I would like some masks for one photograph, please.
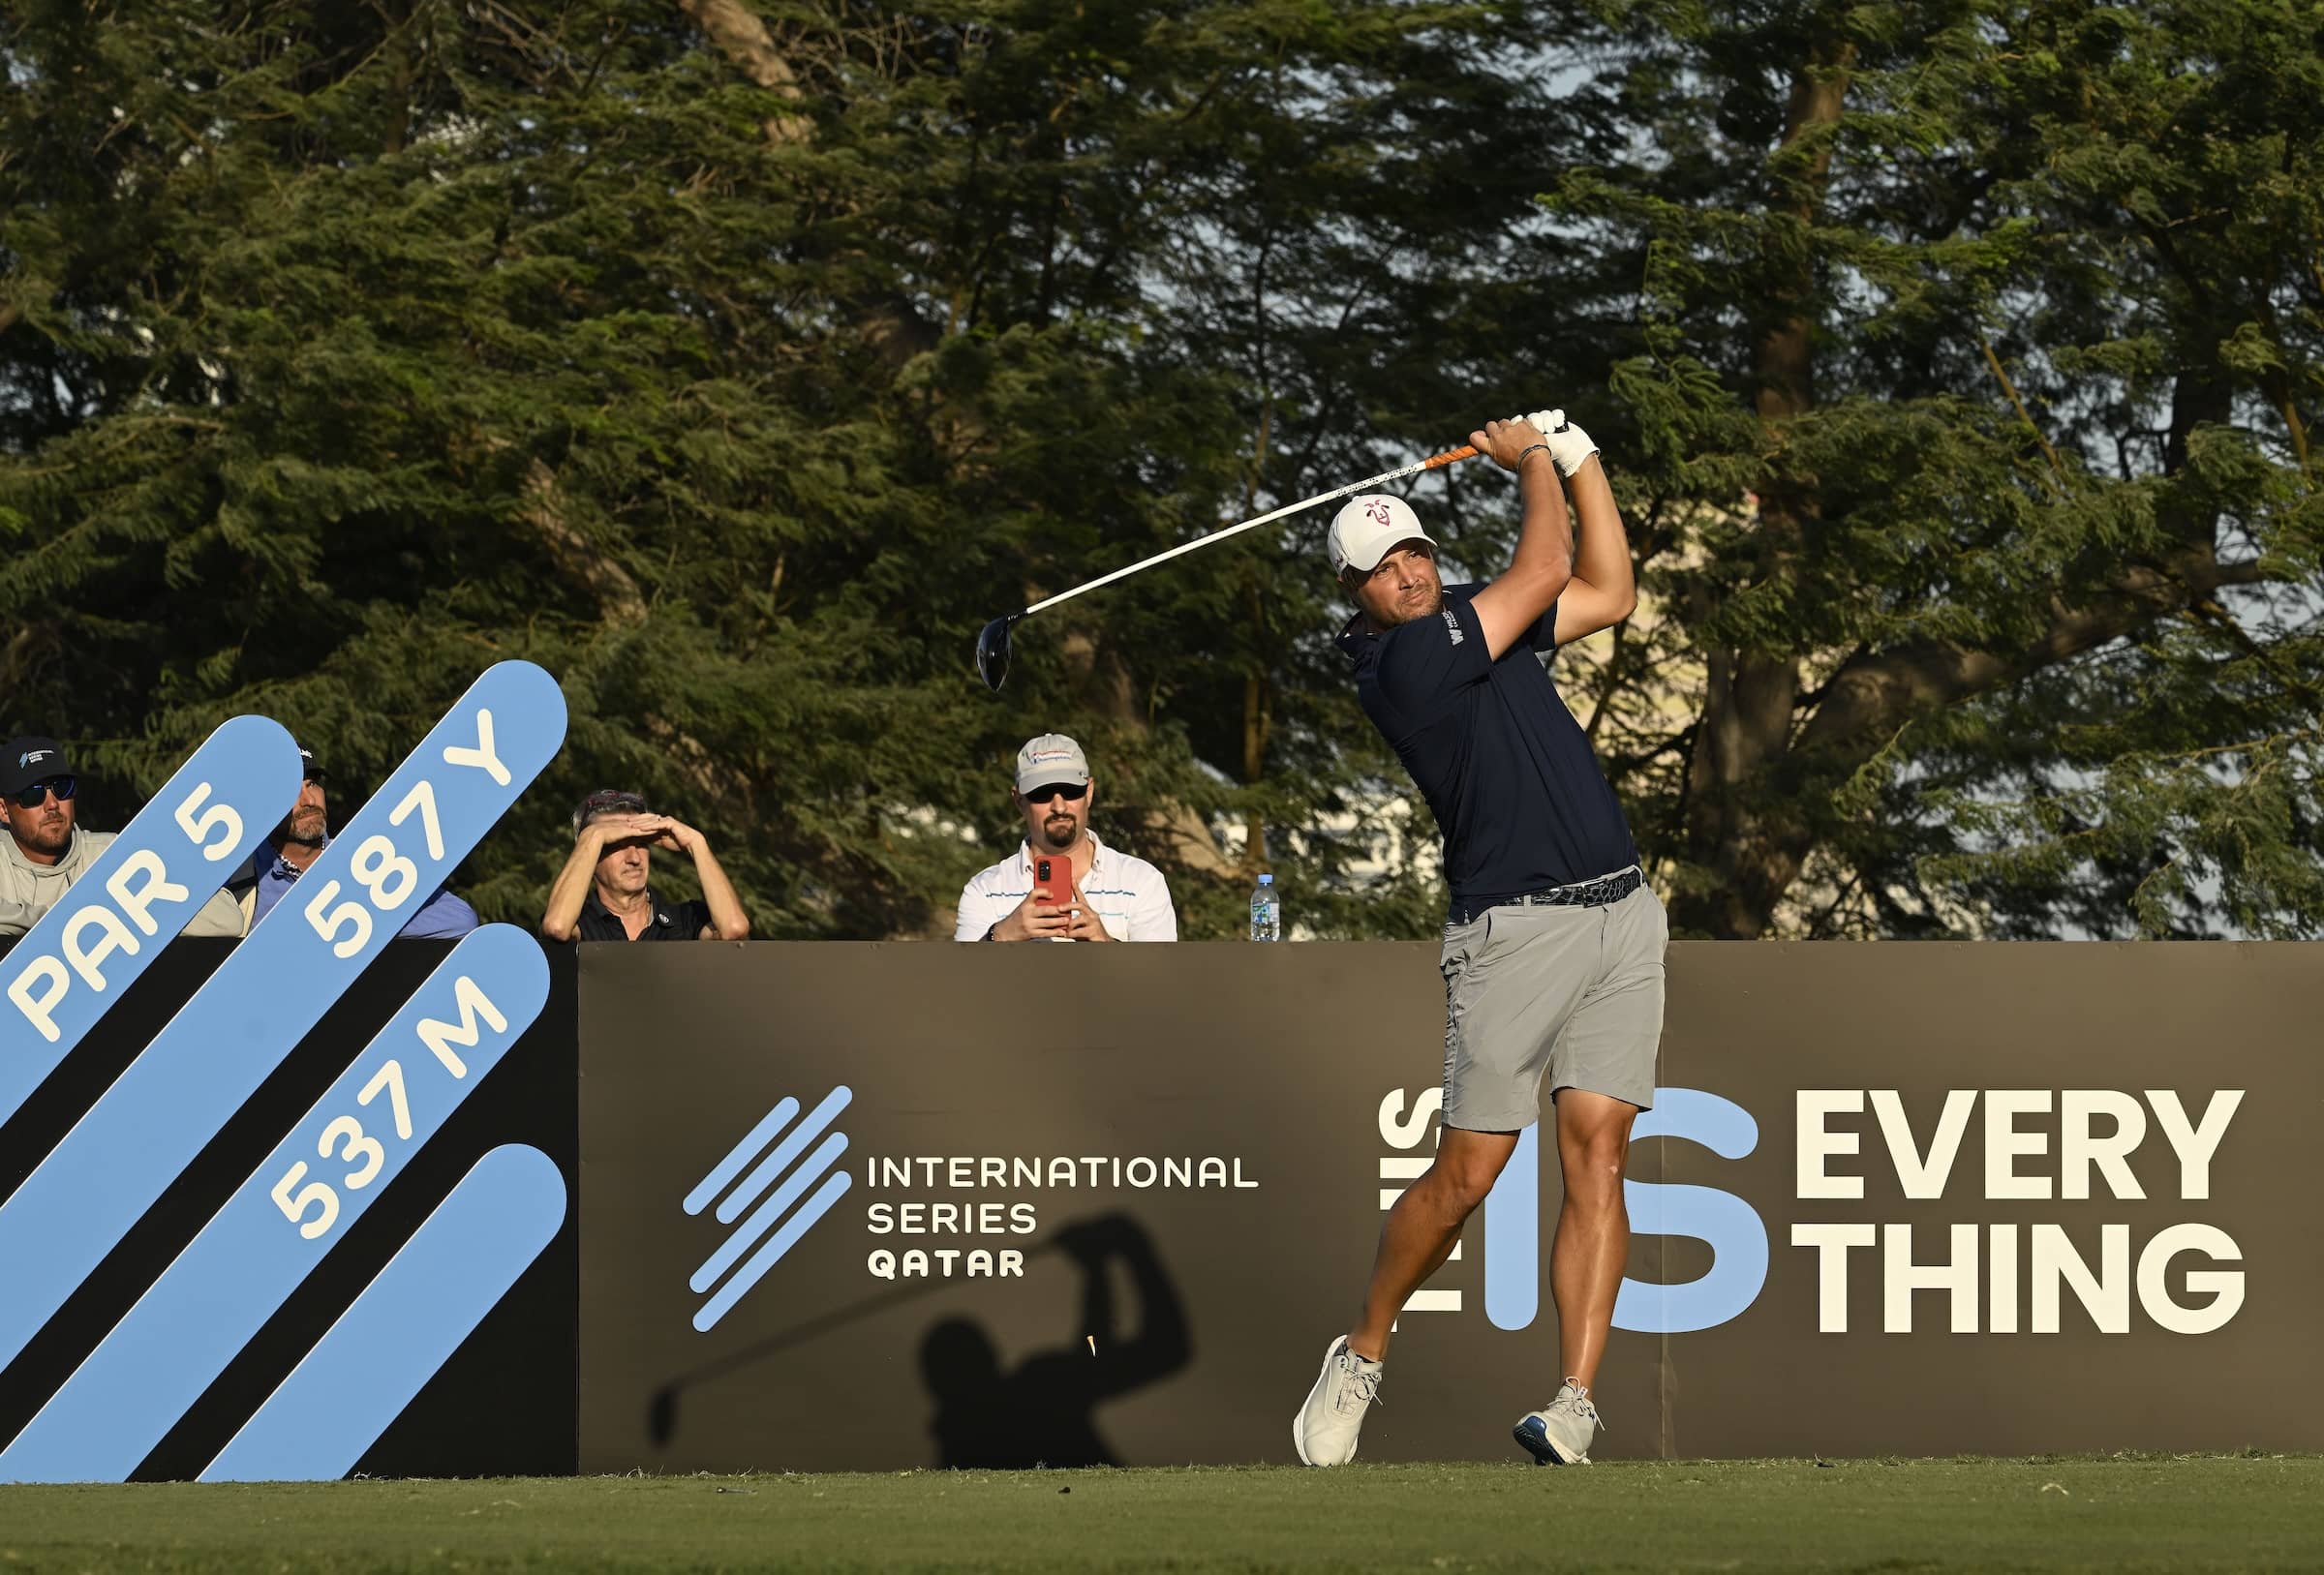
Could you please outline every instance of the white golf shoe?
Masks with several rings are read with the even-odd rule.
[[[1370,1406],[1376,1403],[1385,1364],[1353,1353],[1342,1335],[1329,1346],[1319,1377],[1294,1421],[1294,1443],[1302,1464],[1317,1467],[1342,1466],[1355,1458],[1361,1427]]]
[[[1545,1408],[1526,1414],[1514,1426],[1513,1437],[1541,1466],[1590,1465],[1588,1452],[1596,1433],[1603,1425],[1586,1390],[1567,1381]]]

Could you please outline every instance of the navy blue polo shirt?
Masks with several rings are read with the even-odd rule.
[[[1367,632],[1361,618],[1352,620],[1337,643],[1354,661],[1360,701],[1425,797],[1443,833],[1445,871],[1453,898],[1483,904],[1607,874],[1638,863],[1636,847],[1614,792],[1600,769],[1585,735],[1556,691],[1541,655],[1554,648],[1555,606],[1497,661],[1492,660],[1472,600],[1482,585],[1446,586],[1442,611],[1383,633]]]
[[[692,941],[699,939],[703,928],[712,924],[708,904],[700,898],[666,904],[650,886],[647,891],[652,918],[635,939],[641,942]],[[573,940],[627,942],[630,938],[622,919],[605,909],[593,885],[576,919]]]

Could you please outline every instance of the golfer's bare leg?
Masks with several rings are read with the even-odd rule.
[[[1517,1133],[1481,1133],[1444,1127],[1436,1156],[1429,1169],[1401,1195],[1384,1224],[1361,1320],[1348,1335],[1350,1348],[1360,1356],[1383,1360],[1391,1326],[1410,1295],[1446,1261],[1469,1214],[1482,1202],[1516,1146]]]
[[[1552,1250],[1551,1285],[1559,1318],[1560,1376],[1591,1388],[1608,1339],[1612,1315],[1627,1261],[1630,1234],[1623,1186],[1630,1134],[1638,1106],[1605,1096],[1566,1087],[1555,1094],[1555,1119],[1564,1195]]]

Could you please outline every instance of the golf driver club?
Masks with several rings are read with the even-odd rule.
[[[974,658],[979,675],[994,692],[999,692],[1010,668],[1013,626],[1025,618],[1160,563],[1324,502],[1470,458],[1479,452],[1473,445],[1464,445],[1295,502],[1227,528],[1217,530],[1035,603],[1015,614],[992,621],[979,632]],[[1545,434],[1563,424],[1563,410],[1541,410],[1524,417]]]

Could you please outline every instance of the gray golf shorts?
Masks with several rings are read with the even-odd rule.
[[[1643,1108],[1652,1106],[1664,1011],[1667,917],[1652,889],[1643,885],[1611,906],[1504,906],[1445,929],[1441,960],[1448,1004],[1442,1122],[1452,1128],[1483,1132],[1515,1132],[1538,1120],[1544,1073],[1551,1095],[1568,1087],[1611,1097]]]

